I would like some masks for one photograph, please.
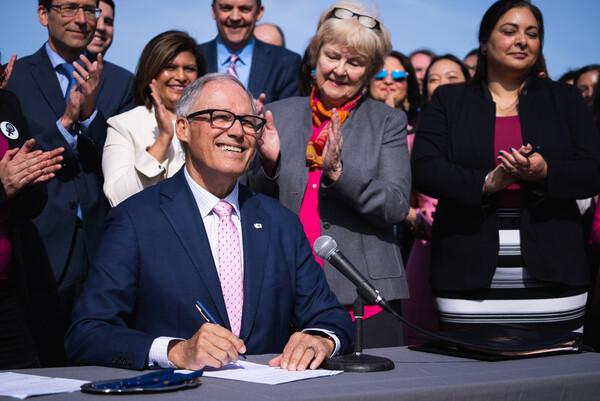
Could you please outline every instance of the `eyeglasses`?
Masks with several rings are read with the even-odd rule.
[[[390,73],[392,79],[397,82],[400,83],[404,82],[409,74],[407,72],[399,70],[395,70],[390,72],[387,71],[382,69],[375,77],[376,80],[384,80]]]
[[[365,15],[355,13],[352,11],[345,8],[336,8],[338,7],[332,9],[332,16],[339,19],[350,19],[348,18],[356,17],[359,23],[364,26],[371,29],[380,30],[380,22],[372,17]]]
[[[88,19],[97,18],[101,15],[101,9],[93,6],[80,6],[76,3],[68,3],[61,5],[50,5],[50,7],[58,10],[62,17],[67,18],[71,18],[76,16],[79,10],[79,9],[83,9],[84,16]]]
[[[229,129],[234,125],[236,120],[239,120],[244,133],[250,135],[259,135],[263,132],[266,121],[264,118],[251,115],[245,115],[239,116],[229,111],[216,109],[209,109],[205,110],[199,111],[190,114],[185,118],[189,120],[205,114],[209,114],[209,120],[212,128]]]

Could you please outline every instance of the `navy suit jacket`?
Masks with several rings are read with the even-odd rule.
[[[148,353],[153,340],[159,336],[190,338],[205,321],[194,305],[199,299],[222,326],[230,328],[219,279],[201,216],[182,169],[175,176],[149,188],[121,203],[108,214],[106,233],[74,310],[73,321],[65,340],[68,356],[73,363],[142,369],[146,366]],[[348,314],[330,290],[320,266],[315,261],[298,217],[273,199],[253,192],[246,187],[240,186],[240,201],[244,262],[244,303],[240,337],[245,343],[249,354],[273,353],[282,351],[292,331],[307,328],[321,328],[335,332],[341,340],[342,351],[346,351],[352,342],[352,324]]]
[[[270,45],[255,38],[253,56],[248,85],[249,90],[256,99],[262,93],[266,94],[266,104],[282,99],[299,95],[298,76],[300,65],[300,55],[282,47]],[[208,72],[217,72],[217,38],[199,45],[205,56],[207,62]]]
[[[36,147],[47,151],[60,147],[65,147],[63,167],[48,184],[48,202],[42,213],[33,221],[35,228],[28,234],[27,245],[31,245],[32,253],[28,256],[34,258],[28,265],[37,266],[49,264],[56,279],[60,277],[68,257],[77,218],[77,203],[81,206],[88,258],[93,255],[100,241],[108,205],[102,190],[103,180],[101,168],[101,155],[107,131],[106,119],[131,109],[133,105],[132,89],[133,77],[131,72],[105,61],[96,97],[98,112],[88,128],[78,139],[77,153],[73,151],[56,126],[56,122],[64,113],[65,101],[55,72],[43,45],[35,54],[20,59],[16,64],[9,87],[19,98],[32,135],[36,140]]]

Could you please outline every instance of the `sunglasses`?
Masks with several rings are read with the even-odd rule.
[[[385,70],[381,70],[375,77],[376,80],[383,80],[389,75],[387,74],[391,74],[391,78],[395,81],[399,83],[401,83],[405,81],[408,75],[408,73],[404,71],[398,70],[393,71],[389,72]]]

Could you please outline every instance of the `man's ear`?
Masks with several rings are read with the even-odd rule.
[[[189,122],[183,117],[177,117],[175,124],[175,129],[176,135],[180,142],[187,144],[189,143]]]
[[[48,26],[48,9],[42,5],[39,5],[37,11],[38,16],[40,23],[44,26]]]
[[[260,21],[264,12],[264,7],[261,3],[261,5],[258,11],[257,12],[257,17],[255,23]]]

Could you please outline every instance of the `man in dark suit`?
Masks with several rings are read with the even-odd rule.
[[[298,76],[300,64],[300,56],[293,52],[282,47],[270,45],[253,37],[256,22],[260,20],[264,9],[260,0],[212,0],[212,15],[217,24],[218,36],[214,39],[199,46],[207,59],[208,72],[218,72],[233,73],[247,87],[255,98],[259,99],[264,103],[268,103],[285,98],[299,95],[298,82]],[[229,59],[232,55],[236,57],[235,61]]]
[[[34,54],[23,58],[16,63],[9,87],[19,98],[37,147],[47,150],[63,147],[63,167],[48,185],[48,201],[42,213],[22,228],[25,264],[27,269],[30,291],[30,322],[39,357],[44,366],[60,365],[66,363],[63,345],[64,334],[69,323],[74,296],[87,274],[90,258],[94,255],[103,232],[103,225],[108,206],[102,190],[101,155],[107,131],[106,119],[132,108],[132,77],[130,73],[110,63],[103,63],[101,54],[95,59],[83,55],[87,45],[92,39],[97,19],[97,1],[39,0],[38,15],[41,24],[48,28],[48,42]]]
[[[238,179],[248,168],[265,120],[258,118],[250,95],[238,80],[227,74],[208,74],[188,86],[177,105],[176,132],[186,151],[186,164],[175,176],[149,188],[121,203],[109,213],[106,233],[74,311],[73,322],[65,341],[69,358],[75,363],[140,369],[156,365],[200,370],[206,366],[219,367],[238,359],[238,353],[254,354],[280,352],[269,364],[292,370],[315,369],[328,356],[347,350],[352,341],[352,324],[348,314],[330,290],[322,270],[315,260],[298,218],[274,199],[255,193],[238,183]],[[219,208],[224,202],[231,208],[228,222],[236,227],[229,235],[222,236],[223,223]],[[211,324],[195,309],[197,299],[219,324]],[[233,277],[239,277],[236,296],[228,289]],[[270,138],[274,128],[271,120],[264,135]],[[237,246],[244,251],[227,253]]]

